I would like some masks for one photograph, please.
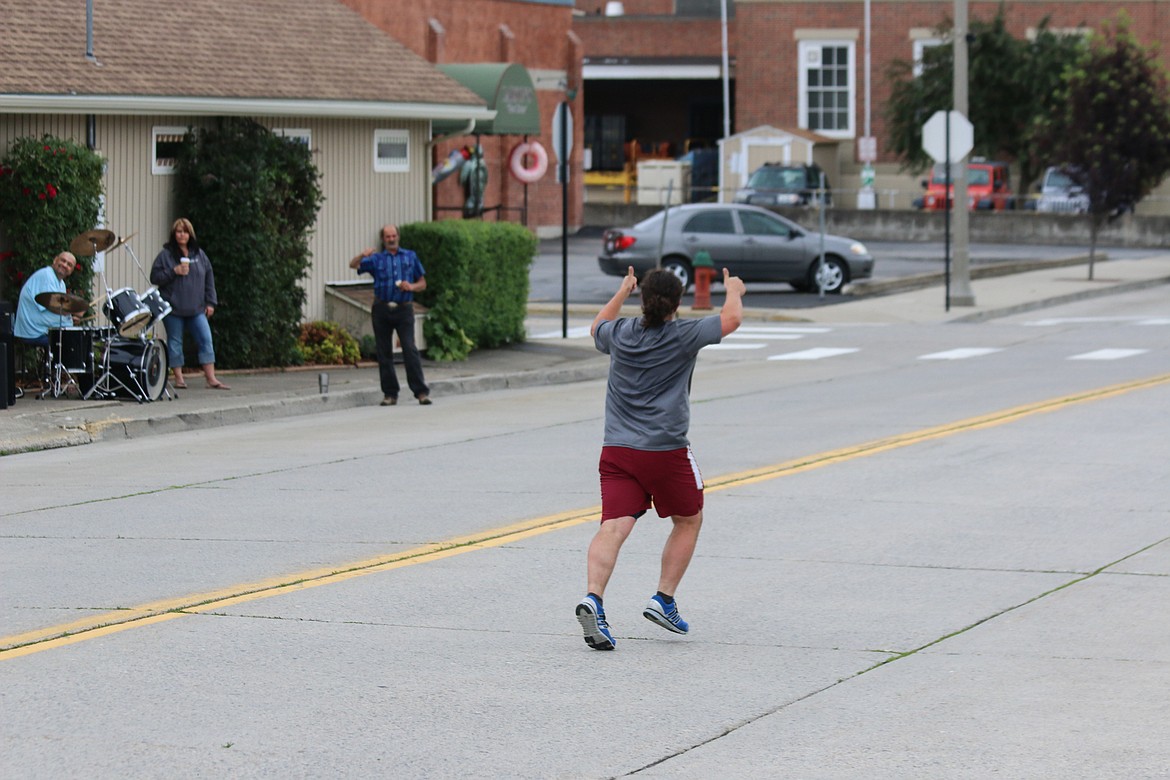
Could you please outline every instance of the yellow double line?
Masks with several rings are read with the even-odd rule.
[[[156,601],[125,609],[111,611],[67,623],[0,638],[0,660],[16,658],[194,614],[210,613],[243,603],[335,583],[378,572],[387,571],[508,544],[600,519],[599,505],[523,521],[509,525],[355,563],[342,569],[322,568],[230,587],[215,591]],[[773,479],[961,433],[998,426],[1038,414],[1170,383],[1170,373],[1051,399],[766,466],[717,477],[707,482],[706,491],[718,491]]]

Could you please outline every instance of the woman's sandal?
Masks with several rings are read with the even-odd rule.
[[[207,386],[210,389],[230,390],[231,388],[225,384],[220,381],[216,381],[215,383],[208,383]]]
[[[175,389],[179,389],[183,390],[188,389],[188,385],[184,382],[180,383],[175,381],[173,385]]]

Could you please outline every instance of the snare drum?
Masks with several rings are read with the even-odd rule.
[[[95,343],[101,339],[104,329],[83,327],[52,328],[48,331],[49,345],[49,358],[50,366],[58,366],[73,374],[93,374],[95,364]]]
[[[138,336],[150,323],[152,315],[151,310],[144,304],[133,289],[127,287],[114,292],[104,305],[103,310],[112,323],[118,334],[124,337],[132,338]]]
[[[172,309],[171,304],[166,301],[162,296],[157,287],[152,286],[140,295],[141,302],[150,310],[152,317],[147,327],[158,323],[164,318],[171,313]]]

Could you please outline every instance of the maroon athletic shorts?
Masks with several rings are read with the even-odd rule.
[[[702,510],[704,501],[702,476],[689,447],[666,451],[647,451],[628,448],[607,446],[602,449],[599,467],[602,502],[602,521],[626,516],[639,517],[653,505],[659,517],[696,515]]]

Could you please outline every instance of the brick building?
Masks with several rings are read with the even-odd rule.
[[[800,0],[727,0],[731,133],[763,125],[812,131],[839,141],[842,190],[856,189],[860,170],[856,140],[865,134],[867,123],[879,149],[876,188],[907,192],[902,207],[917,187],[914,177],[899,174],[896,161],[886,150],[882,109],[890,93],[885,74],[890,61],[918,59],[924,47],[942,43],[937,30],[955,16],[953,2],[871,2],[868,40],[870,100],[866,102],[865,0],[838,0],[816,3]],[[599,124],[598,116],[625,125],[625,140],[669,143],[675,151],[719,124],[722,112],[720,0],[624,0],[618,4],[599,1],[582,9],[573,26],[584,44],[585,122]],[[1028,36],[1047,16],[1049,29],[1080,34],[1113,17],[1122,7],[1114,2],[1019,2],[1006,5],[1007,29],[1018,38]],[[1140,41],[1170,51],[1170,7],[1159,0],[1138,0],[1123,6]],[[1000,5],[994,2],[971,2],[968,11],[969,20],[992,20]]]

